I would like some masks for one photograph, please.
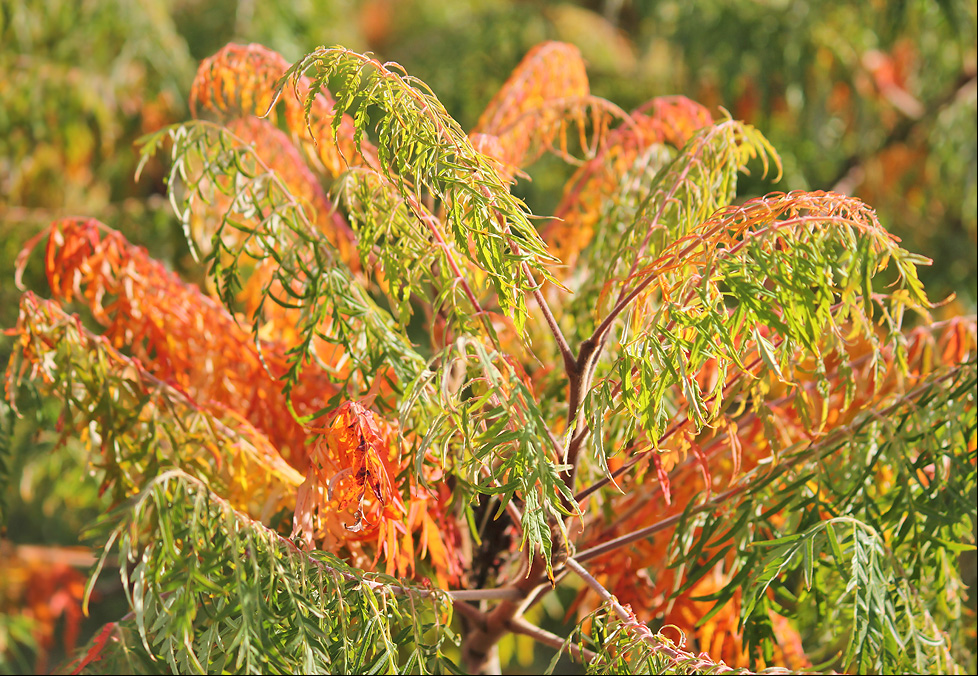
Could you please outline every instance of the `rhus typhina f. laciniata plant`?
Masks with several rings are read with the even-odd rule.
[[[476,672],[499,668],[497,648],[517,635],[600,674],[818,667],[861,671],[954,671],[973,620],[964,612],[957,554],[973,547],[976,463],[976,318],[934,320],[915,268],[927,261],[901,248],[867,205],[841,194],[806,191],[738,197],[737,176],[750,170],[778,179],[779,156],[757,129],[680,97],[657,98],[629,113],[592,93],[577,49],[550,41],[530,51],[467,134],[430,90],[396,65],[341,48],[320,49],[292,65],[264,47],[230,45],[201,64],[189,98],[195,119],[144,138],[143,161],[169,153],[168,195],[208,276],[203,289],[189,284],[96,220],[60,219],[31,243],[19,265],[45,265],[52,298],[23,294],[7,396],[31,388],[62,401],[60,434],[87,443],[107,508],[89,534],[101,555],[90,585],[117,564],[131,610],[101,630],[68,668],[77,672]],[[553,216],[535,215],[515,193],[544,155],[571,164],[570,177]]]

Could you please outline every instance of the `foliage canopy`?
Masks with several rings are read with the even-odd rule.
[[[929,261],[902,248],[864,202],[835,192],[774,192],[740,201],[736,185],[746,173],[778,177],[782,160],[757,128],[682,97],[656,98],[628,112],[592,94],[578,49],[547,41],[530,50],[467,135],[425,84],[398,66],[345,48],[320,48],[294,63],[260,45],[229,45],[201,63],[189,97],[196,119],[146,135],[141,144],[142,167],[168,153],[167,193],[193,250],[208,271],[204,289],[193,286],[95,219],[61,218],[30,242],[17,266],[29,270],[40,247],[52,300],[23,293],[6,387],[11,406],[25,410],[36,397],[60,402],[59,434],[87,445],[108,507],[88,534],[103,552],[87,588],[117,565],[130,612],[102,630],[70,666],[78,672],[451,672],[484,670],[501,638],[516,633],[568,654],[595,673],[716,671],[821,665],[856,671],[956,671],[967,658],[957,555],[974,547],[976,464],[976,322],[973,316],[935,321],[916,268]],[[553,218],[537,216],[513,191],[544,154],[576,167]],[[554,589],[572,599],[563,635],[530,622]]]

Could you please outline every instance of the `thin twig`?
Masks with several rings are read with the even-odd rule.
[[[574,355],[540,288],[536,281],[528,264],[523,260],[522,267],[524,272],[533,290],[532,293],[544,317],[561,353],[566,368],[568,364],[576,362]],[[514,248],[514,252],[518,254],[519,250],[517,246],[511,243]]]
[[[446,592],[452,600],[461,602],[465,601],[488,600],[514,600],[523,598],[525,593],[514,587],[504,587],[500,588],[480,589],[451,590]]]

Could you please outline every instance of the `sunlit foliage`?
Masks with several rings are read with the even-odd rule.
[[[854,671],[961,671],[970,657],[959,648],[975,624],[962,613],[957,553],[974,548],[976,457],[976,318],[934,319],[917,270],[929,260],[905,250],[866,203],[836,192],[773,192],[741,201],[736,187],[746,173],[777,181],[784,162],[759,128],[681,97],[652,99],[629,113],[594,95],[577,48],[547,41],[528,53],[468,133],[430,88],[400,66],[346,48],[319,48],[294,63],[262,45],[229,45],[201,63],[189,97],[195,118],[142,138],[141,167],[168,155],[167,194],[208,279],[200,290],[96,220],[58,219],[31,241],[18,262],[19,272],[43,268],[53,298],[22,294],[7,377],[7,401],[17,411],[56,400],[60,440],[86,448],[107,508],[88,533],[100,555],[87,590],[117,566],[130,611],[104,627],[68,667],[75,673],[160,670],[182,672],[435,672],[491,668],[494,647],[512,632],[568,653],[594,673],[714,671],[819,665]],[[555,216],[544,220],[514,193],[544,155],[573,167]],[[574,595],[563,636],[544,631],[525,616],[556,588]]]

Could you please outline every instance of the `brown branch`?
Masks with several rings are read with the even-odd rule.
[[[529,636],[538,642],[560,651],[566,648],[573,658],[582,663],[590,663],[597,655],[592,651],[581,647],[537,626],[530,623],[521,617],[517,617],[510,621],[510,628],[513,633]]]
[[[642,540],[658,532],[675,525],[685,516],[691,516],[718,506],[725,500],[747,489],[750,484],[746,484],[728,490],[716,496],[711,500],[685,512],[661,520],[647,527],[636,530],[585,550],[576,553],[574,558],[581,562],[586,562],[637,541]]]
[[[462,648],[463,667],[471,674],[483,673],[492,655],[493,648],[504,635],[513,631],[513,620],[521,616],[525,609],[539,598],[535,593],[539,587],[546,585],[547,561],[537,554],[531,561],[526,576],[513,587],[521,592],[519,598],[504,600],[485,616],[484,621],[473,623],[473,629],[466,635]]]
[[[583,400],[590,388],[598,352],[596,343],[590,339],[582,342],[577,358],[571,363],[565,363],[569,379],[569,388],[567,422],[571,435],[568,443],[564,460],[570,467],[565,476],[565,483],[569,490],[573,493],[578,471],[580,450],[589,433],[584,418]],[[564,504],[570,511],[577,511],[577,504]]]

